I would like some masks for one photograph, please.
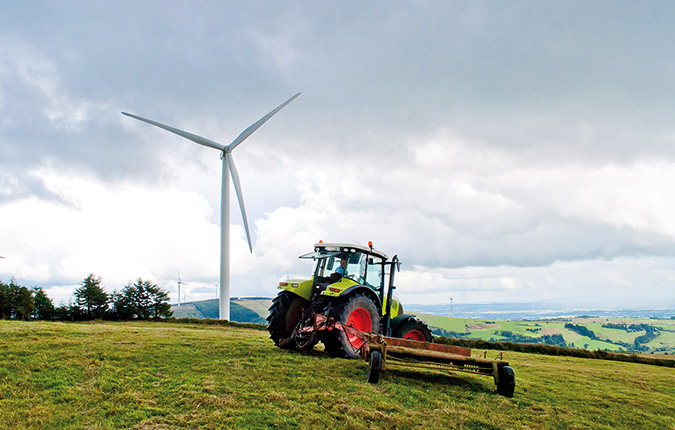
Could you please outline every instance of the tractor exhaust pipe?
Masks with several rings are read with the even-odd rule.
[[[394,285],[395,270],[396,271],[400,270],[400,262],[396,254],[392,259],[390,263],[390,272],[388,289],[385,309],[386,311],[384,321],[384,331],[385,336],[390,336],[391,313],[391,308],[393,297],[393,291],[396,287]]]

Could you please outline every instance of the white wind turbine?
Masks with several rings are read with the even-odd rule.
[[[180,307],[181,303],[180,295],[181,291],[181,284],[185,285],[189,285],[186,283],[181,281],[180,275],[178,272],[178,282],[177,280],[178,288],[178,307]]]
[[[230,194],[229,178],[231,174],[235,190],[239,203],[250,251],[252,254],[252,246],[248,223],[239,178],[232,155],[232,151],[261,126],[288,104],[298,97],[302,93],[298,93],[293,96],[243,131],[234,141],[227,146],[206,138],[166,125],[128,113],[122,112],[126,116],[145,122],[183,137],[201,145],[221,151],[222,167],[221,200],[220,283],[219,320],[230,320],[230,260],[229,256],[230,238]]]

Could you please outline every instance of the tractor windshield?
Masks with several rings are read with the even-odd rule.
[[[342,264],[342,260],[346,259],[346,267],[343,268],[344,276],[353,280],[360,284],[365,284],[366,280],[367,255],[359,252],[348,253],[337,251],[332,251],[320,250],[318,251],[302,255],[300,258],[307,259],[313,259],[317,261],[315,269],[315,275],[321,278],[330,276],[333,273],[338,272]]]
[[[327,256],[325,263],[325,272],[326,276],[338,271],[342,264],[343,259],[346,260],[346,267],[344,267],[344,272],[343,276],[352,279],[360,284],[364,283],[366,270],[366,261],[365,254],[357,253],[342,254]]]

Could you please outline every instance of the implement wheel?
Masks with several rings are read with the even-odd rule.
[[[380,372],[382,365],[382,357],[380,351],[374,351],[370,353],[369,364],[367,379],[368,383],[377,383],[379,380]]]
[[[379,312],[377,307],[370,298],[362,294],[356,294],[343,300],[338,300],[330,306],[329,315],[344,324],[352,327],[360,331],[379,333],[380,329]],[[349,358],[358,358],[360,349],[362,342],[358,337],[349,335],[342,331],[334,330],[325,334],[323,340],[326,350],[332,357]]]
[[[502,395],[508,398],[512,398],[514,394],[515,388],[515,373],[513,369],[509,366],[504,366],[499,369],[499,377],[500,381],[497,385],[497,390],[498,394]]]

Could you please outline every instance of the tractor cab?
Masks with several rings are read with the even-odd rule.
[[[314,252],[299,256],[304,259],[312,259],[316,261],[312,285],[314,293],[331,296],[341,295],[347,290],[358,285],[366,286],[377,292],[384,291],[384,278],[383,274],[384,264],[387,260],[387,255],[370,247],[350,244],[325,244],[320,242],[315,244]]]

